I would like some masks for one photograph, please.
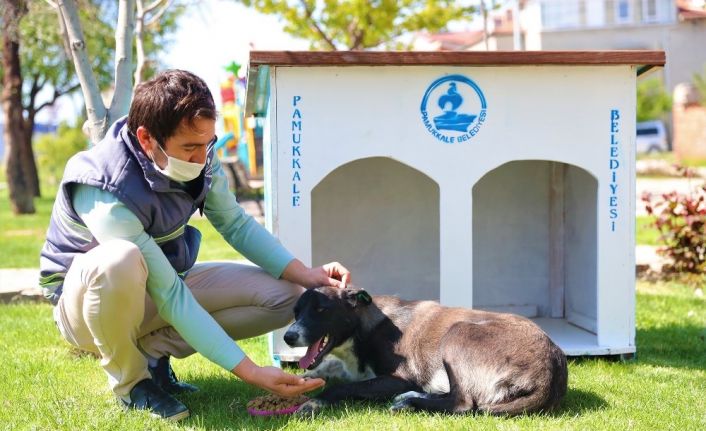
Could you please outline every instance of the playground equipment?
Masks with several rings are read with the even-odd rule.
[[[244,106],[246,78],[238,78],[239,64],[233,62],[225,69],[230,72],[227,79],[221,83],[220,90],[222,102],[221,114],[224,124],[224,134],[218,140],[215,147],[222,161],[227,164],[241,163],[248,178],[259,178],[262,174],[262,166],[261,143],[262,131],[261,124],[253,120],[247,121],[244,117]],[[247,179],[236,177],[240,183]]]
[[[312,266],[336,259],[352,269],[355,284],[374,294],[393,294],[408,299],[435,299],[446,305],[517,313],[534,319],[568,355],[632,355],[635,351],[634,181],[636,76],[666,62],[662,51],[533,52],[251,52],[248,76],[247,115],[264,116],[266,211],[267,225],[296,256]],[[274,362],[298,360],[303,351],[286,347],[278,330],[270,337]]]

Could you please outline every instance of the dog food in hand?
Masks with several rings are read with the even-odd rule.
[[[299,406],[309,400],[308,396],[302,395],[291,398],[281,397],[281,396],[270,394],[272,395],[259,396],[247,403],[247,411],[254,415],[270,415],[289,414],[295,412]]]

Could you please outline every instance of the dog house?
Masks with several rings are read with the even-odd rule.
[[[445,305],[517,313],[535,320],[568,355],[622,355],[635,353],[634,164],[636,77],[666,60],[662,51],[535,52],[251,52],[246,107],[248,115],[265,116],[264,146],[267,227],[302,261],[315,266],[337,259],[352,270],[354,284],[374,294],[389,294],[412,300],[435,299]],[[273,361],[298,361],[304,351],[285,346],[280,329],[271,335]]]

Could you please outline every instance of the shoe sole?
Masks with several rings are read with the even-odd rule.
[[[189,410],[185,410],[185,411],[177,413],[177,414],[167,417],[163,417],[158,414],[151,412],[150,415],[154,417],[167,420],[176,422],[186,418],[190,416],[190,412]]]

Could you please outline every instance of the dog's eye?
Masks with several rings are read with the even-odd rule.
[[[326,309],[324,307],[320,307],[315,310],[319,313],[320,313],[324,312]]]

